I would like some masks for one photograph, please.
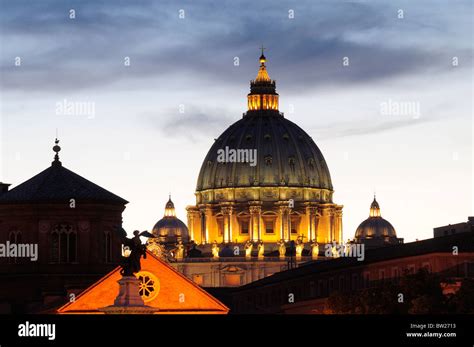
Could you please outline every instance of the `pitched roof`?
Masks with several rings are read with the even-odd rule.
[[[0,204],[13,203],[36,202],[59,202],[68,201],[72,198],[81,201],[94,201],[107,202],[121,204],[126,204],[129,202],[118,196],[95,184],[66,168],[62,166],[60,162],[54,162],[51,166],[38,174],[7,192],[0,195]]]
[[[155,314],[227,314],[229,310],[226,306],[207,292],[166,263],[147,251],[147,258],[141,260],[142,272],[149,272],[157,278],[159,283],[156,287],[158,295],[150,301],[144,303],[147,305],[159,309]],[[102,313],[99,309],[113,304],[119,290],[119,286],[117,282],[121,277],[119,266],[111,272],[98,281],[83,292],[72,302],[68,303],[57,310],[58,314],[97,314]]]

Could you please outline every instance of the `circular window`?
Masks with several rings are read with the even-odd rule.
[[[149,272],[145,271],[141,271],[134,275],[140,280],[139,287],[139,293],[145,303],[151,301],[156,298],[159,292],[160,288],[160,283],[157,277],[153,274]]]

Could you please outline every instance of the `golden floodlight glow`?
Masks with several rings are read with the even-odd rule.
[[[257,76],[255,80],[257,82],[271,82],[271,80],[267,71],[266,68],[264,58],[263,60],[261,59],[260,61],[261,63]]]
[[[267,71],[265,63],[266,63],[266,59],[262,51],[262,54],[259,59],[260,63],[259,71],[255,80],[251,82],[251,92],[248,96],[248,111],[265,110],[278,110],[279,102],[279,97],[275,90],[275,82],[271,80]]]
[[[169,196],[169,200],[167,203],[165,207],[165,212],[164,216],[167,217],[176,217],[176,214],[174,204],[171,200],[171,195]]]
[[[381,214],[379,205],[374,195],[374,199],[371,205],[370,210],[370,217],[381,217]]]

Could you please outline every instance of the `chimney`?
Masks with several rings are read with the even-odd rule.
[[[12,184],[8,184],[6,183],[0,182],[0,195],[1,195],[8,192],[9,188],[9,186]]]

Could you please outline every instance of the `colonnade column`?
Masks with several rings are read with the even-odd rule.
[[[285,205],[286,206],[280,206],[279,210],[280,224],[280,237],[286,242],[290,241],[290,237],[289,222],[289,215],[290,211],[289,207]]]
[[[250,213],[251,217],[250,224],[250,231],[251,229],[250,236],[250,240],[256,242],[260,240],[261,240],[261,206],[259,205],[251,205],[249,208]]]
[[[221,211],[223,215],[224,229],[223,237],[223,241],[224,243],[228,243],[232,241],[232,222],[231,218],[233,210],[234,209],[230,206],[226,206],[221,208]]]
[[[205,244],[209,243],[209,231],[211,226],[212,216],[212,210],[210,207],[206,207],[203,211],[202,209],[201,212],[203,216],[201,223],[204,226],[201,230],[202,236]]]
[[[206,240],[206,216],[205,209],[200,209],[199,213],[200,215],[200,230],[201,244],[205,244],[207,243]]]
[[[314,227],[314,241],[315,239],[317,243],[318,241],[318,236],[319,238],[318,229],[321,216],[321,214],[318,208],[316,208],[315,211],[315,215],[313,219]]]
[[[338,238],[338,242],[343,242],[343,236],[342,231],[343,233],[342,220],[342,216],[343,214],[342,209],[338,208],[337,208],[336,212],[335,212],[337,224],[337,228],[336,230]]]
[[[192,210],[188,210],[187,216],[188,218],[188,227],[190,239],[195,241],[194,232],[194,228],[195,216],[196,212]]]
[[[317,239],[317,227],[319,215],[317,212],[317,208],[314,206],[306,206],[306,213],[308,229],[307,239],[310,241]]]

